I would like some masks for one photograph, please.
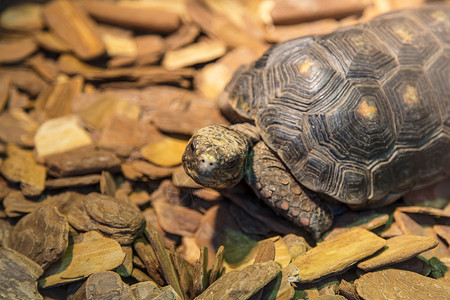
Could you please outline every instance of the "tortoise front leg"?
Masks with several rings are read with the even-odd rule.
[[[321,234],[331,226],[333,219],[332,213],[316,194],[308,190],[299,184],[283,164],[270,149],[266,146],[264,142],[259,142],[253,148],[249,156],[246,169],[245,178],[247,182],[252,188],[260,199],[261,199],[278,213],[294,223],[304,228],[312,234],[317,240]]]

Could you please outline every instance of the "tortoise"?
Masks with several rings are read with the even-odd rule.
[[[440,4],[398,11],[378,16],[367,23],[345,27],[328,34],[301,37],[272,46],[256,61],[237,70],[217,101],[227,103],[233,114],[226,113],[234,125],[214,125],[200,129],[191,138],[182,157],[185,172],[203,186],[221,189],[233,186],[244,177],[257,195],[278,213],[307,230],[317,238],[331,226],[333,217],[326,201],[338,201],[356,209],[375,207],[391,203],[409,191],[449,178],[450,171],[450,6]]]

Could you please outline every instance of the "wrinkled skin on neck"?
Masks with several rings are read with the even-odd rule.
[[[188,144],[182,158],[184,168],[187,174],[196,182],[206,187],[219,188],[223,188],[230,187],[238,183],[244,177],[246,162],[250,146],[250,142],[246,136],[238,131],[222,125],[214,125],[200,129],[193,135]]]

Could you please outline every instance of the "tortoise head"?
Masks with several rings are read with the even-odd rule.
[[[193,135],[188,144],[182,158],[184,168],[187,174],[196,182],[206,187],[219,188],[231,187],[236,184],[243,178],[245,169],[246,160],[248,155],[250,144],[245,135],[228,127],[221,125],[214,125],[200,129]]]

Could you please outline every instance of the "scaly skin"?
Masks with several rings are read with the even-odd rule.
[[[316,194],[304,188],[297,182],[284,165],[267,146],[262,142],[258,142],[252,149],[248,158],[245,177],[246,181],[260,198],[279,214],[310,232],[317,239],[326,230],[332,225],[333,217],[331,212]]]
[[[318,196],[306,189],[298,183],[274,153],[261,141],[252,147],[255,137],[250,128],[236,126],[230,127],[218,125],[203,128],[192,137],[183,156],[183,164],[186,171],[196,182],[204,186],[218,188],[231,187],[240,181],[243,177],[261,199],[278,213],[297,225],[303,227],[318,239],[323,232],[332,225],[332,214],[320,200]]]

